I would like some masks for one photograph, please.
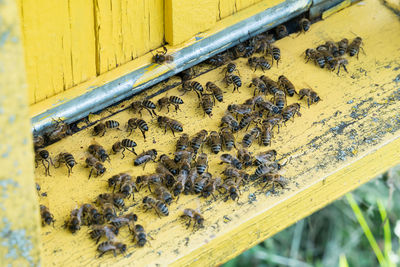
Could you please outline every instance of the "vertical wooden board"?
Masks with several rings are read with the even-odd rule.
[[[121,21],[122,25],[121,25],[123,40],[122,45],[123,57],[124,63],[136,58],[136,54],[135,38],[134,33],[136,25],[135,24],[135,19],[133,15],[135,8],[134,1],[128,0],[121,0]]]
[[[236,1],[234,0],[219,0],[218,10],[219,15],[217,15],[217,19],[220,20],[233,14],[237,11],[236,6]]]
[[[110,66],[109,70],[113,69],[121,64],[125,63],[122,47],[123,42],[122,27],[122,22],[121,17],[122,19],[121,1],[124,1],[122,0],[119,0],[115,1],[110,1],[110,5],[112,18],[112,37],[113,53],[112,53],[115,58],[116,65],[114,66]]]
[[[76,85],[96,76],[96,58],[95,43],[93,1],[69,0],[69,15],[71,38],[71,60],[73,81],[73,85]]]
[[[248,7],[252,5],[257,1],[255,0],[238,0],[234,1],[236,2],[237,11],[239,11]]]
[[[154,49],[160,47],[164,42],[164,1],[162,0],[151,0],[149,1],[148,1],[150,6],[149,11],[149,34],[150,32],[149,47],[150,49]]]

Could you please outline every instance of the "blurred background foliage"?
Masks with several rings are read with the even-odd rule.
[[[223,265],[225,267],[248,266],[294,266],[298,267],[319,266],[396,266],[400,265],[400,249],[399,245],[400,231],[400,204],[400,165],[357,189],[348,195],[334,202],[328,206],[295,224],[236,257]],[[375,251],[373,249],[375,241]]]

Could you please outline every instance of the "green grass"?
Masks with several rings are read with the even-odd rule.
[[[400,168],[395,168],[373,180],[321,210],[250,249],[225,264],[224,267],[249,266],[342,266],[386,266],[390,267],[400,265],[400,248],[399,244],[400,230],[400,205],[396,205],[400,200]]]

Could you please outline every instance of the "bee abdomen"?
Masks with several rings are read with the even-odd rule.
[[[148,131],[148,126],[146,122],[144,120],[140,119],[137,121],[137,123],[139,128],[144,131]]]
[[[280,49],[277,47],[273,47],[272,50],[272,55],[275,60],[279,60],[280,58]]]
[[[211,149],[214,154],[218,154],[219,153],[221,149],[221,145],[219,144],[213,144],[211,148]]]
[[[178,104],[182,104],[184,103],[182,99],[176,96],[170,96],[169,100],[170,100],[171,103]]]
[[[164,216],[168,216],[169,215],[169,211],[167,206],[162,202],[161,201],[158,201],[157,200],[156,205],[158,209]]]
[[[239,77],[235,75],[233,75],[232,78],[233,83],[237,86],[240,87],[242,86],[242,82],[240,78],[241,77]]]
[[[156,107],[156,106],[152,101],[148,100],[143,100],[142,105],[147,108],[150,109],[155,109]]]
[[[195,183],[194,187],[194,191],[195,193],[199,193],[203,191],[204,185],[203,183]]]
[[[115,128],[119,127],[120,124],[118,124],[120,123],[114,120],[109,120],[105,122],[106,127],[109,128]]]
[[[197,171],[199,174],[203,174],[205,171],[207,166],[205,165],[197,165],[196,167]]]
[[[146,235],[146,234],[142,232],[140,233],[139,233],[137,237],[138,241],[138,243],[139,247],[143,247],[146,243],[147,242]]]
[[[192,86],[196,91],[203,92],[203,88],[201,84],[199,82],[193,81],[192,84]]]
[[[121,142],[122,146],[126,147],[130,147],[132,148],[137,146],[137,145],[133,140],[129,139],[123,139]]]

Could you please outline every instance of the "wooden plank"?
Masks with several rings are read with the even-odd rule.
[[[389,168],[400,162],[400,158],[396,156],[400,151],[400,119],[398,115],[400,96],[398,79],[400,56],[396,53],[400,27],[399,19],[379,2],[369,1],[343,10],[312,26],[311,31],[294,38],[283,38],[275,44],[282,50],[282,63],[264,73],[275,79],[283,73],[300,89],[309,85],[317,91],[323,101],[308,108],[302,106],[302,115],[275,134],[271,148],[275,149],[283,156],[291,157],[290,163],[286,166],[284,176],[291,180],[287,188],[275,195],[261,192],[261,187],[253,184],[244,187],[238,203],[231,201],[223,202],[223,196],[217,196],[217,201],[200,199],[196,196],[182,195],[178,202],[171,203],[169,216],[160,219],[152,212],[144,213],[139,203],[148,192],[143,190],[135,195],[135,202],[128,200],[129,210],[138,214],[140,222],[154,239],[148,247],[136,248],[128,231],[122,230],[118,239],[129,246],[126,258],[107,255],[100,259],[95,258],[96,245],[88,236],[86,226],[74,236],[60,227],[71,210],[78,204],[92,201],[95,196],[108,191],[106,182],[109,177],[122,171],[132,172],[133,176],[152,173],[156,164],[148,164],[145,169],[131,166],[134,156],[129,154],[121,161],[121,155],[111,155],[111,163],[104,163],[108,170],[104,176],[87,181],[88,169],[84,168],[84,160],[87,147],[93,139],[89,128],[48,147],[52,156],[66,150],[72,152],[80,164],[74,168],[74,174],[68,178],[66,168],[52,169],[55,180],[43,176],[43,168],[36,169],[36,177],[49,196],[41,201],[52,204],[57,221],[54,229],[48,228],[42,231],[44,265],[121,265],[197,265],[212,266],[225,261],[323,206]],[[218,129],[219,120],[230,103],[241,103],[254,93],[247,86],[255,72],[248,68],[246,58],[237,61],[244,86],[239,93],[234,93],[222,83],[221,69],[215,69],[195,79],[200,82],[214,81],[225,90],[224,103],[218,103],[214,109],[212,118],[204,117],[194,93],[183,96],[185,103],[177,114],[171,112],[167,115],[182,122],[186,133],[192,135],[201,129]],[[360,54],[359,58],[349,58],[348,74],[342,71],[339,76],[324,69],[320,69],[312,64],[305,64],[302,52],[327,40],[338,40],[344,37],[353,38],[348,26],[363,38],[366,55]],[[153,148],[170,155],[174,149],[176,138],[157,127],[156,120],[144,112],[143,118],[149,123],[148,141],[144,143],[139,131],[130,136],[137,142],[136,152]],[[192,232],[179,217],[185,207],[196,208],[199,204],[205,218],[205,228]],[[127,106],[132,101],[145,96],[138,96],[92,118],[105,117],[117,120],[123,125],[134,115],[127,110],[109,117],[110,113]],[[127,136],[119,131],[108,131],[104,137],[94,138],[109,151],[114,141]],[[210,155],[210,173],[218,176],[223,167],[219,165],[219,155]],[[145,93],[149,95],[179,80],[171,78],[169,83],[162,84]],[[175,88],[154,97],[154,101],[166,95],[177,95],[181,93]],[[361,18],[368,18],[374,10],[374,22],[367,20],[362,26],[358,23]],[[255,153],[264,149],[255,144],[249,149]],[[244,131],[237,135],[238,140],[242,139]],[[257,70],[256,75],[261,75],[263,71]],[[296,100],[289,98],[289,104]]]
[[[36,193],[35,194],[32,142],[28,112],[28,98],[25,73],[23,43],[22,44],[19,11],[15,0],[4,0],[0,6],[1,25],[0,30],[1,41],[0,50],[0,64],[2,68],[0,75],[1,96],[0,101],[0,123],[8,127],[2,127],[0,134],[0,155],[1,159],[0,180],[0,257],[2,266],[40,266],[40,230],[38,204]]]
[[[218,11],[217,18],[220,20],[225,18],[233,14],[237,11],[235,5],[236,1],[234,0],[219,0],[218,7]]]

